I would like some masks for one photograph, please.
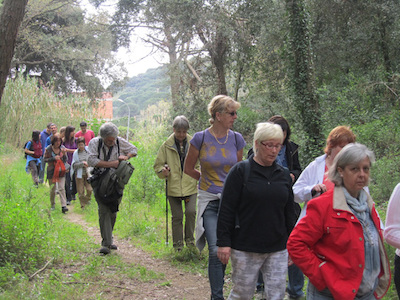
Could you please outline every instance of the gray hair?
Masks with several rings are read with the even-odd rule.
[[[184,130],[188,130],[190,126],[189,127],[189,122],[187,118],[183,115],[182,115],[175,117],[175,118],[173,122],[173,128],[176,130],[180,130],[180,129]]]
[[[336,186],[343,186],[343,180],[339,173],[338,168],[344,169],[347,166],[353,164],[358,164],[363,160],[368,157],[371,164],[375,162],[375,154],[364,145],[359,143],[350,143],[345,146],[336,156],[331,167],[329,168],[328,175],[328,179],[332,181]]]
[[[257,141],[261,142],[264,141],[274,139],[280,139],[282,144],[283,140],[283,131],[281,126],[280,125],[269,122],[264,122],[262,123],[258,123],[254,134],[253,143],[253,149],[255,153],[257,149],[256,146]]]
[[[99,130],[99,134],[102,139],[104,139],[111,136],[112,137],[117,138],[117,137],[119,133],[118,127],[114,124],[110,122],[106,122],[101,126]]]

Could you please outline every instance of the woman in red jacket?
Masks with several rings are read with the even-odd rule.
[[[374,159],[373,153],[362,144],[354,143],[344,147],[335,158],[328,175],[329,179],[335,184],[335,188],[308,202],[306,216],[299,222],[290,235],[287,245],[288,252],[293,261],[310,280],[307,291],[307,299],[381,299],[386,293],[390,284],[390,265],[384,248],[380,218],[369,195],[364,189],[369,183],[370,167]]]

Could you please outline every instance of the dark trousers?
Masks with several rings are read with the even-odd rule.
[[[117,212],[112,212],[109,206],[103,204],[98,200],[96,199],[98,206],[99,223],[100,227],[100,231],[102,239],[101,245],[105,247],[110,247],[113,243],[113,231],[117,216]],[[120,203],[122,198],[121,198],[117,201]]]
[[[66,178],[65,183],[65,187],[66,197],[67,201],[71,201],[73,197],[74,198],[75,198],[76,192],[76,186],[75,175],[73,179],[72,180],[69,171],[65,176]]]
[[[394,281],[397,292],[399,298],[400,300],[400,257],[397,255],[395,255],[394,264]]]

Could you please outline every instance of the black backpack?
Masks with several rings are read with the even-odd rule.
[[[127,161],[121,161],[118,167],[114,173],[110,173],[108,168],[102,171],[96,168],[94,169],[94,173],[92,177],[98,177],[94,180],[89,178],[88,180],[92,186],[94,192],[97,199],[105,205],[109,206],[112,212],[118,211],[118,204],[117,200],[123,196],[123,191],[125,186],[128,182],[135,168]],[[100,139],[98,149],[98,156],[100,159],[100,152],[103,145],[102,139]],[[111,151],[105,156],[104,160],[108,161],[110,157]],[[120,153],[119,142],[117,138],[118,153]]]
[[[33,142],[32,144],[31,140],[28,140],[25,144],[23,148],[25,150],[28,143],[31,142],[30,148],[27,150],[33,151]],[[27,159],[27,153],[24,153],[24,158]]]

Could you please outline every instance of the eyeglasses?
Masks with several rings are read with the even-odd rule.
[[[226,113],[232,116],[232,117],[238,114],[237,113],[236,111],[231,111],[233,112],[224,112]]]
[[[260,142],[261,146],[262,144],[266,149],[271,150],[274,148],[277,148],[275,149],[280,150],[282,148],[282,144],[278,144],[274,145],[270,143],[268,143]]]

